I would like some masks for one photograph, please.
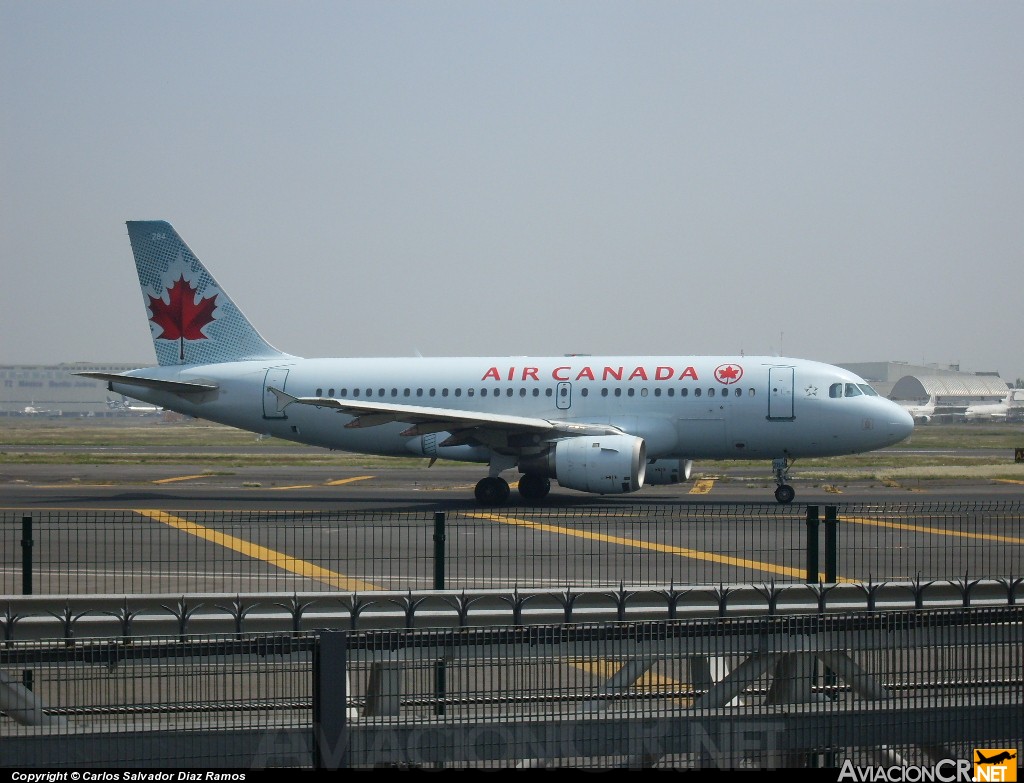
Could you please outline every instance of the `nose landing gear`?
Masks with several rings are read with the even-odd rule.
[[[787,504],[793,501],[795,497],[795,491],[792,486],[788,484],[790,462],[787,457],[773,459],[772,467],[777,485],[775,492],[776,501],[782,504]]]

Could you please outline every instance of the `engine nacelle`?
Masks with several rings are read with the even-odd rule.
[[[690,478],[693,464],[692,460],[675,460],[657,459],[646,466],[645,485],[664,485],[680,483]]]
[[[636,491],[644,485],[647,464],[645,441],[641,438],[629,435],[576,436],[556,442],[553,448],[544,454],[522,459],[518,468],[525,473],[533,473],[556,478],[561,486],[587,492],[602,494],[618,494]]]

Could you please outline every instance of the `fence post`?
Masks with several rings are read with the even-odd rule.
[[[344,768],[348,765],[347,709],[348,685],[347,654],[347,631],[323,630],[317,637],[313,650],[313,764],[316,770]]]
[[[32,575],[32,549],[34,544],[32,530],[32,516],[22,516],[22,594],[31,596],[33,592]],[[25,668],[22,672],[22,684],[28,691],[32,691],[34,686],[34,670]]]
[[[819,580],[819,507],[815,505],[807,506],[806,521],[807,534],[806,547],[806,582],[810,584],[817,584]]]
[[[445,578],[444,568],[445,552],[445,524],[446,516],[445,512],[435,512],[434,517],[434,590],[443,590]]]
[[[444,567],[445,559],[445,532],[446,516],[445,512],[434,512],[434,589],[443,591],[445,579]],[[439,715],[445,714],[444,698],[446,694],[446,662],[442,659],[435,662],[435,692],[436,700],[434,714]]]
[[[826,565],[826,582],[835,583],[837,579],[838,561],[838,522],[836,506],[825,506],[825,543]]]
[[[22,593],[25,595],[31,595],[33,591],[32,580],[32,550],[33,546],[32,533],[32,516],[23,516],[22,521]]]

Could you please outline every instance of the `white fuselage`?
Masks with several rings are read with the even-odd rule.
[[[204,381],[219,387],[202,395],[186,395],[113,383],[112,390],[181,413],[285,439],[333,449],[381,455],[421,455],[486,462],[490,451],[477,445],[439,446],[448,434],[402,435],[409,425],[398,422],[352,428],[353,416],[324,407],[295,405],[279,411],[277,398],[267,389],[273,387],[301,397],[323,397],[532,417],[554,421],[610,425],[645,440],[648,458],[765,459],[839,455],[869,451],[901,441],[912,431],[913,421],[900,405],[876,395],[861,378],[840,368],[813,361],[773,357],[703,356],[598,357],[575,356],[540,358],[519,357],[316,359],[291,358],[145,368],[127,374],[173,381]]]

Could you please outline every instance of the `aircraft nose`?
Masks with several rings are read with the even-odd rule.
[[[902,441],[911,435],[914,430],[914,420],[911,414],[895,403],[890,402],[891,405],[888,426],[889,431],[892,435],[894,444]]]

